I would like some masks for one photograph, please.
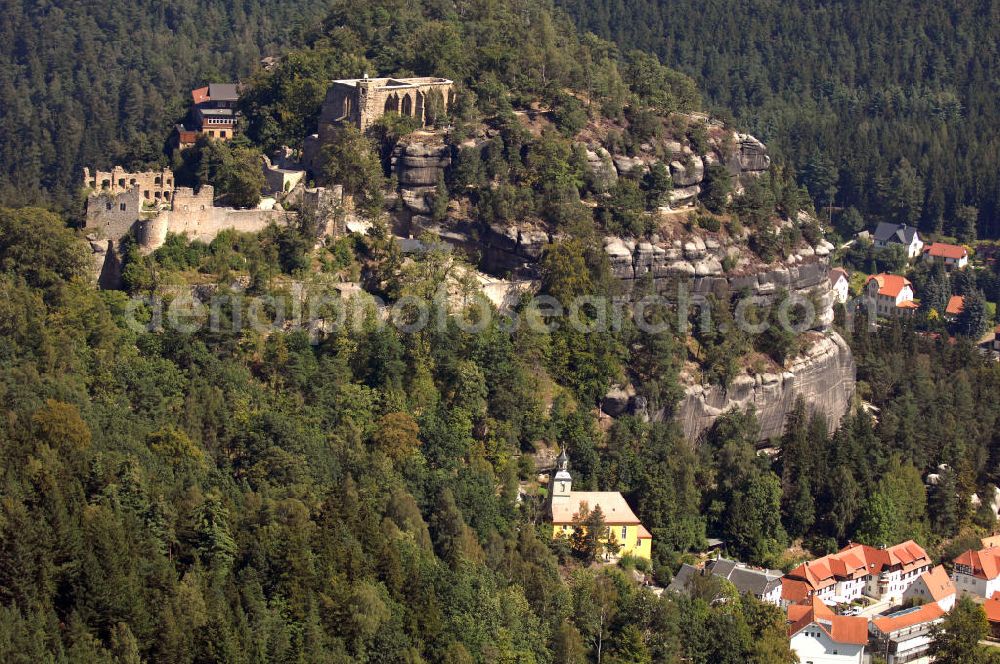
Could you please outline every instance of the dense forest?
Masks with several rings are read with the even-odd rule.
[[[327,147],[325,173],[343,183],[372,228],[320,243],[309,220],[248,235],[227,230],[208,244],[173,235],[149,256],[123,241],[123,291],[93,289],[89,254],[63,215],[36,207],[0,207],[0,660],[7,662],[324,662],[791,664],[784,614],[714,579],[700,579],[689,597],[652,593],[715,537],[725,540],[727,554],[750,563],[785,568],[854,540],[876,545],[913,538],[945,559],[997,526],[989,507],[974,508],[971,495],[989,496],[1000,479],[1000,365],[986,360],[966,334],[950,339],[941,325],[921,318],[872,328],[838,315],[837,328],[851,343],[858,366],[858,395],[870,408],[852,408],[835,432],[802,401],[763,452],[754,410],[728,412],[697,441],[686,440],[670,415],[680,392],[679,369],[696,346],[718,383],[745,369],[737,360],[753,352],[779,363],[799,350],[800,337],[770,330],[754,336],[712,329],[694,340],[632,327],[598,333],[505,326],[498,315],[476,333],[463,324],[484,304],[468,276],[475,266],[431,238],[420,253],[403,257],[384,220],[385,155],[412,126],[389,116],[367,133],[345,130]],[[2,110],[3,201],[66,205],[79,175],[65,164],[156,161],[164,134],[181,113],[187,88],[200,80],[245,74],[245,137],[227,144],[199,143],[176,164],[181,176],[259,199],[259,153],[282,144],[298,147],[315,125],[328,78],[365,72],[449,75],[460,90],[448,121],[460,140],[487,126],[489,141],[457,154],[456,164],[435,188],[432,215],[447,216],[451,197],[500,227],[530,217],[563,234],[539,259],[540,291],[558,301],[616,290],[600,240],[605,232],[649,238],[651,213],[672,185],[665,170],[624,177],[608,190],[588,176],[572,138],[596,121],[612,127],[623,153],[670,129],[694,145],[707,142],[705,124],[688,120],[701,98],[692,78],[662,64],[656,56],[581,33],[543,1],[445,3],[380,0],[309,10],[250,3],[123,8],[121,14],[25,4],[4,18],[9,54],[29,76],[4,78],[6,87],[32,85],[31,95]],[[535,459],[568,448],[575,489],[621,491],[654,537],[653,559],[594,566],[600,541],[553,539]],[[758,260],[771,261],[823,231],[813,219],[800,228],[789,219],[810,204],[790,170],[778,167],[732,196],[726,169],[710,167],[705,197],[690,226],[749,230]],[[301,289],[331,293],[346,281],[365,287],[342,327],[239,326],[239,316],[265,297],[267,321]],[[364,291],[392,301],[431,295],[443,283],[456,284],[463,306],[428,313],[444,323],[409,332],[381,320]],[[207,281],[214,285],[220,324],[156,327],[156,295],[170,303]],[[610,385],[627,377],[665,418],[598,418],[597,405]],[[31,98],[81,107],[80,126],[52,117],[30,124]],[[107,57],[34,39],[39,25],[82,42],[106,40]],[[993,267],[947,284],[960,292],[999,292]],[[530,107],[546,109],[546,128],[533,134],[517,117]],[[294,42],[274,69],[253,71],[257,56]],[[840,165],[837,196],[849,196],[849,166]],[[325,300],[316,317],[335,319],[338,306]],[[39,175],[26,187],[23,155]],[[923,269],[920,285],[945,277]],[[961,201],[986,211],[985,198]]]
[[[860,0],[849,1],[737,2],[730,0],[667,3],[656,0],[558,0],[582,28],[617,42],[623,48],[657,52],[666,64],[694,77],[713,111],[728,112],[795,168],[821,207],[855,208],[867,216],[885,216],[902,207],[901,221],[968,240],[976,236],[963,221],[963,207],[971,207],[980,238],[1000,238],[1000,58],[995,28],[1000,18],[1000,5],[994,0],[931,3],[909,0],[890,4]]]

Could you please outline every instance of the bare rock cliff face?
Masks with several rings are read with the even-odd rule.
[[[832,433],[847,410],[855,388],[856,366],[849,345],[835,332],[830,332],[814,344],[803,357],[796,359],[786,372],[779,374],[762,374],[755,377],[743,376],[736,378],[728,388],[716,385],[696,385],[688,387],[677,411],[677,417],[688,440],[695,440],[722,414],[733,408],[745,409],[752,404],[761,427],[760,440],[782,435],[786,416],[793,408],[798,397],[803,397],[807,406],[825,415]]]

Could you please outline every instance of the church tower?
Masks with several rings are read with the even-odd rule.
[[[553,503],[557,502],[561,503],[569,500],[572,487],[572,479],[568,470],[569,458],[564,448],[556,460],[556,472],[551,483],[551,498]]]

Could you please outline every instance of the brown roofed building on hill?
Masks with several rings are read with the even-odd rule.
[[[952,580],[948,575],[943,566],[939,565],[921,575],[917,579],[903,594],[904,601],[912,599],[921,603],[936,603],[945,611],[950,611],[956,600],[956,589]]]
[[[891,547],[877,548],[861,544],[851,543],[838,552],[802,564],[790,571],[782,580],[789,587],[783,590],[783,597],[792,598],[801,594],[802,587],[796,587],[796,582],[804,584],[807,597],[817,597],[825,602],[833,604],[850,602],[864,595],[877,599],[887,599],[892,602],[899,602],[907,588],[922,574],[930,569],[931,561],[925,550],[910,540]]]
[[[902,276],[884,273],[868,276],[865,284],[864,295],[869,304],[874,310],[875,314],[881,317],[910,313],[917,308],[911,282]]]
[[[861,664],[864,660],[864,649],[869,639],[866,618],[835,615],[818,597],[812,597],[807,603],[791,605],[787,609],[788,634],[791,648],[798,656],[800,662],[813,662],[827,664]]]
[[[968,263],[968,251],[965,247],[944,243],[935,242],[930,245],[925,247],[923,251],[925,261],[943,264],[947,270],[958,269],[962,269],[966,267]]]
[[[959,596],[968,595],[982,599],[991,598],[1000,590],[1000,546],[992,546],[977,550],[968,550],[954,559],[953,581]]]

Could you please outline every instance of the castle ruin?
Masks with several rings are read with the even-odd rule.
[[[143,200],[151,202],[171,202],[175,188],[173,172],[168,167],[158,171],[130,172],[117,165],[110,171],[95,170],[92,174],[89,168],[84,168],[84,178],[83,186],[96,192],[114,195],[126,192],[134,188],[138,189]]]
[[[441,113],[446,113],[452,100],[453,82],[447,79],[434,77],[402,78],[366,78],[335,80],[328,90],[323,104],[320,121],[321,135],[323,126],[350,124],[363,131],[387,112],[395,112],[405,116],[416,118],[424,126],[429,122],[429,106],[439,101]]]

